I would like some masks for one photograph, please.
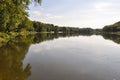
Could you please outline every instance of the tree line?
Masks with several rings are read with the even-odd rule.
[[[28,17],[29,15],[27,11],[30,8],[28,7],[30,3],[41,4],[41,1],[43,0],[0,0],[0,32],[6,33],[13,32],[21,32],[25,31],[34,32],[32,31],[39,32],[46,32],[63,33],[82,33],[80,34],[85,33],[98,33],[102,31],[105,32],[120,32],[120,22],[118,22],[114,24],[105,26],[103,29],[99,29],[83,28],[68,27],[64,26],[62,27],[51,24],[48,24],[36,21],[31,21]]]
[[[103,28],[103,32],[120,32],[120,21],[118,22],[117,22],[111,25],[108,25]]]
[[[37,21],[33,21],[33,27],[34,31],[39,32],[44,32],[57,33],[93,33],[95,30],[91,28],[85,28],[71,27],[61,26],[57,26],[52,24],[42,23]]]
[[[44,32],[59,33],[89,33],[93,32],[93,29],[89,28],[83,28],[67,27],[60,27],[52,24],[48,24],[36,21],[32,21],[27,17],[29,16],[27,10],[29,9],[28,5],[33,2],[38,4],[39,3],[40,5],[42,0],[0,0],[0,32],[8,33],[11,32],[20,32],[25,31],[34,32],[32,31],[39,32]]]
[[[4,32],[7,33],[13,31],[17,31],[15,30],[19,28],[20,29],[24,26],[20,26],[20,25],[24,25],[25,28],[27,25],[27,29],[29,24],[30,25],[29,21],[30,23],[30,20],[28,18],[28,14],[27,10],[29,9],[28,7],[30,3],[34,2],[35,3],[39,3],[40,5],[41,1],[42,0],[0,0],[0,32]]]

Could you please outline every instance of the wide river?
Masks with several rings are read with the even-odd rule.
[[[0,80],[120,80],[120,36],[110,35],[103,35],[105,36],[97,35],[86,36],[81,35],[73,36],[65,36],[63,35],[59,37],[55,36],[54,37],[50,35],[45,36],[37,35],[38,36],[31,39],[30,40],[30,36],[20,38],[20,40],[18,37],[17,41],[14,40],[5,45],[0,46],[1,53],[0,51],[0,64],[1,62],[0,69]]]

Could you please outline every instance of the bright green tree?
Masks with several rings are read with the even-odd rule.
[[[23,22],[28,15],[28,12],[26,10],[28,9],[28,5],[32,2],[39,3],[41,3],[41,0],[0,0],[0,31],[5,32],[15,31],[16,29],[17,27],[18,29],[18,25],[22,23],[22,20]]]

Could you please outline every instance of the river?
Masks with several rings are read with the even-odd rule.
[[[43,36],[43,34],[38,34],[35,36],[30,35],[28,36],[24,36],[26,37],[20,36],[16,37],[16,39],[9,42],[0,47],[1,52],[0,53],[0,64],[1,62],[0,71],[0,79],[3,80],[120,80],[120,36],[112,35],[63,35],[65,34],[59,35],[47,34]]]

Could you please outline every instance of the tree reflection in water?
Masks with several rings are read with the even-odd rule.
[[[23,63],[22,61],[24,60],[25,56],[27,53],[28,49],[30,45],[29,42],[26,41],[24,37],[22,37],[18,39],[11,40],[2,46],[0,48],[0,64],[1,62],[0,69],[0,80],[25,80],[29,77],[27,76],[30,76],[31,72],[30,70],[31,68],[30,64],[26,64],[28,65],[23,69]]]
[[[1,47],[0,45],[0,64],[1,62],[0,67],[0,80],[27,80],[30,75],[32,74],[31,71],[31,65],[28,63],[25,67],[24,69],[23,66],[23,61],[28,51],[31,44],[41,43],[42,42],[48,40],[53,40],[54,38],[65,37],[75,36],[79,36],[80,34],[34,34],[36,35],[26,35],[22,36],[20,35],[4,44],[3,43]],[[110,35],[104,34],[102,35],[105,39],[109,39],[119,44],[120,44],[120,36],[116,35]],[[90,36],[93,34],[81,34],[82,35],[86,36]]]
[[[71,36],[75,36],[75,34],[69,35],[71,34],[36,34],[34,35],[28,35],[20,36],[22,35],[17,36],[13,39],[8,41],[8,42],[1,45],[0,48],[0,64],[1,62],[0,67],[0,80],[27,80],[28,77],[32,74],[31,71],[31,65],[29,63],[24,67],[26,68],[23,68],[24,64],[23,66],[23,61],[28,51],[31,44],[39,43],[47,40],[53,40],[54,38]],[[77,36],[79,35],[77,34],[76,34]]]
[[[114,34],[102,34],[103,38],[105,39],[112,40],[114,42],[118,44],[120,44],[120,35]]]

